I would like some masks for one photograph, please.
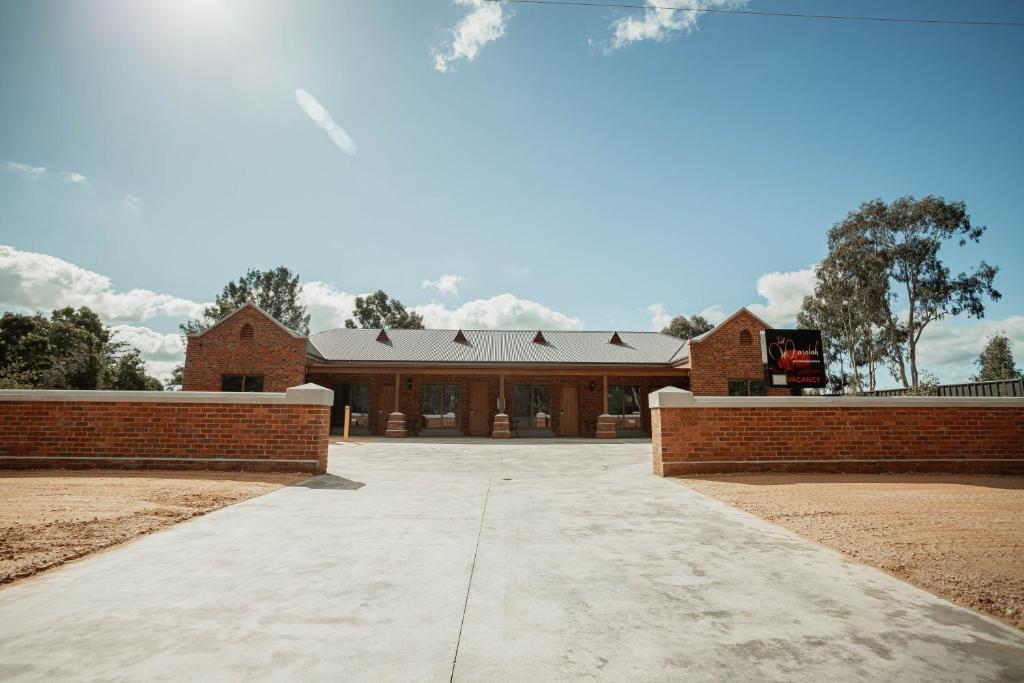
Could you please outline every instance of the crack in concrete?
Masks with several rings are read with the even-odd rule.
[[[467,583],[467,588],[453,660],[449,682],[454,682],[454,677],[464,624],[475,570],[486,512],[492,480],[488,478],[488,485],[482,510],[470,573],[469,579]]]

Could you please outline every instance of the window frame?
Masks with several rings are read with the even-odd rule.
[[[552,425],[551,398],[551,385],[546,383],[531,384],[523,383],[515,383],[513,390],[513,418],[527,421],[524,427],[539,429],[550,429]],[[526,388],[528,393],[528,405],[526,414],[519,414],[519,388]],[[542,413],[544,417],[539,419],[537,415]],[[539,398],[542,392],[544,396],[543,401]],[[542,412],[541,407],[545,408]]]
[[[643,396],[640,384],[608,384],[606,397],[608,406],[607,414],[611,415],[615,420],[618,429],[643,430],[644,426],[644,414]],[[632,400],[636,402],[637,412],[626,412],[626,406]],[[619,405],[614,407],[613,391],[617,391]]]
[[[421,385],[421,395],[420,406],[424,429],[459,429],[461,424],[461,387],[459,383],[444,382],[440,383],[425,383]],[[435,387],[439,389],[440,413],[427,412],[425,403],[428,391]],[[430,424],[428,417],[438,420],[439,424]],[[445,424],[445,419],[452,419],[452,424]],[[454,418],[446,418],[448,413],[452,413]],[[454,402],[448,402],[453,398]]]
[[[732,378],[727,380],[727,395],[733,397],[743,397],[764,396],[768,396],[768,383],[763,379]],[[734,393],[733,389],[733,385],[742,386],[743,393]],[[759,391],[754,391],[755,385],[759,385]]]
[[[249,375],[232,373],[230,374],[226,373],[222,375],[222,392],[237,393],[260,393],[264,391],[265,379],[265,375]],[[238,379],[238,388],[228,388],[228,382]],[[250,388],[255,384],[257,388]]]

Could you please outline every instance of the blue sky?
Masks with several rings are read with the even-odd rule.
[[[965,200],[975,222],[990,227],[981,244],[948,254],[954,269],[985,259],[1002,267],[996,283],[1004,295],[982,323],[950,321],[927,333],[924,365],[948,381],[965,378],[986,335],[1006,330],[1024,357],[1024,236],[1024,125],[1024,29],[875,24],[740,16],[665,16],[606,9],[493,5],[476,0],[353,0],[333,2],[101,1],[5,3],[0,12],[0,243],[0,303],[12,310],[91,304],[144,351],[154,370],[163,373],[180,357],[174,325],[249,267],[289,266],[303,275],[316,329],[339,325],[355,294],[381,288],[422,310],[433,325],[652,329],[665,314],[705,312],[715,318],[747,304],[776,324],[787,323],[811,281],[809,268],[823,255],[827,227],[868,198],[930,193]],[[961,2],[700,0],[707,7],[1023,21],[1024,5],[996,0]]]

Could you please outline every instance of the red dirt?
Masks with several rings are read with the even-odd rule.
[[[917,475],[719,475],[675,479],[699,492],[759,516],[864,563],[872,565],[952,601],[987,613],[1020,628],[1024,628],[1024,477]]]
[[[302,474],[260,474],[205,472],[110,472],[27,471],[0,473],[0,584],[11,583],[101,550],[242,500],[260,495],[309,478]]]

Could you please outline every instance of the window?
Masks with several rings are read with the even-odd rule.
[[[422,396],[422,410],[425,428],[457,428],[459,424],[459,407],[460,395],[459,384],[424,384]]]
[[[251,324],[246,323],[242,328],[240,335],[241,339],[246,340],[253,339],[254,335],[254,330]]]
[[[757,380],[736,379],[728,381],[728,392],[729,396],[767,396],[767,383],[763,380]]]
[[[264,384],[264,376],[229,375],[222,376],[222,391],[229,392],[262,392]]]
[[[534,385],[516,384],[514,388],[514,416],[521,421],[523,427],[530,428],[547,429],[551,428],[550,403],[550,385]]]
[[[369,429],[369,385],[364,383],[351,384],[350,393],[351,410],[350,419],[350,427],[353,428]]]
[[[344,424],[344,414],[345,406],[350,406],[350,415],[349,419],[350,429],[357,432],[361,430],[364,432],[369,429],[369,385],[364,383],[342,383],[333,385],[334,397],[334,402],[331,413],[331,424],[341,428]]]
[[[637,430],[642,429],[642,414],[640,389],[639,385],[608,385],[608,414],[614,416],[618,429]]]

